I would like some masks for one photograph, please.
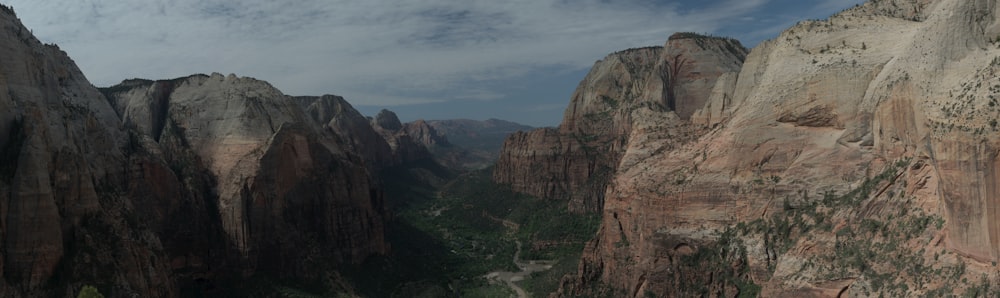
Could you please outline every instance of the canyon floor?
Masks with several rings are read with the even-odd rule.
[[[490,169],[483,169],[436,183],[421,182],[421,175],[396,175],[386,178],[388,196],[400,199],[390,202],[393,215],[386,231],[393,244],[391,255],[371,259],[347,274],[353,281],[359,294],[372,297],[433,297],[450,296],[473,297],[544,297],[557,290],[563,276],[576,271],[584,243],[596,233],[599,219],[596,214],[569,213],[564,202],[548,201],[515,193],[490,181]]]

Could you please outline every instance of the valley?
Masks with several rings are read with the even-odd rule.
[[[532,297],[541,297],[557,290],[563,275],[576,270],[583,244],[596,232],[598,221],[596,215],[570,213],[564,205],[515,193],[505,187],[497,185],[490,180],[490,168],[471,172],[458,177],[437,189],[429,187],[415,193],[410,185],[399,190],[407,199],[394,207],[398,214],[389,225],[389,238],[394,244],[394,253],[385,259],[366,262],[357,276],[369,276],[378,278],[359,282],[363,293],[381,297],[405,297],[411,295],[422,297],[436,297],[448,292],[465,297],[504,297],[515,294],[510,284],[520,288]],[[393,181],[404,181],[412,179],[393,179]]]
[[[403,120],[388,108],[366,117],[341,95],[290,96],[266,81],[232,74],[197,74],[169,79],[129,79],[97,89],[62,48],[39,41],[8,6],[0,5],[0,151],[0,298],[73,297],[79,293],[124,297],[984,297],[1000,296],[1000,106],[1000,1],[921,0],[871,0],[822,19],[801,21],[750,49],[734,38],[687,32],[671,33],[662,44],[615,51],[594,62],[566,103],[559,126],[535,128],[500,120]],[[491,98],[486,92],[469,96]]]

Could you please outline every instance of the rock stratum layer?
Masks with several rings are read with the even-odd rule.
[[[142,148],[155,158],[161,158],[184,178],[184,172],[199,173],[212,178],[213,189],[209,196],[215,198],[222,229],[229,241],[253,270],[261,261],[278,262],[305,258],[291,255],[303,252],[301,246],[308,237],[317,241],[314,253],[330,250],[333,259],[343,262],[360,262],[370,254],[385,252],[386,246],[382,237],[383,208],[381,195],[363,161],[342,138],[325,130],[292,98],[286,96],[265,82],[249,78],[214,74],[210,76],[199,75],[167,81],[133,81],[104,90],[112,106],[118,112],[124,125],[137,133],[132,137],[154,148]],[[336,97],[318,97],[310,106],[327,104]],[[305,264],[265,264],[279,269]]]
[[[618,167],[620,159],[625,152],[634,132],[645,130],[647,115],[661,115],[665,117],[688,117],[693,108],[703,105],[717,80],[727,77],[734,77],[746,55],[746,49],[733,39],[695,37],[679,34],[671,38],[664,47],[655,47],[632,49],[612,54],[597,62],[575,91],[560,126],[515,133],[506,140],[494,172],[494,180],[499,183],[510,185],[514,190],[539,197],[568,200],[573,210],[596,212],[602,209],[607,186]],[[676,132],[682,136],[690,133],[686,128],[678,127]],[[680,119],[666,119],[683,127]]]
[[[1000,45],[1000,8],[995,1],[921,0],[870,1],[825,20],[803,21],[743,56],[717,39],[682,34],[673,36],[664,47],[618,52],[597,63],[575,93],[559,128],[516,134],[508,138],[493,178],[518,191],[547,198],[568,198],[581,209],[600,209],[604,218],[599,232],[586,248],[578,273],[566,278],[560,293],[569,296],[603,291],[598,283],[619,296],[730,296],[747,292],[773,296],[862,296],[883,294],[894,296],[972,294],[996,291],[996,263],[1000,256],[1000,216],[997,212],[1000,101]],[[680,57],[695,67],[675,71],[671,57]],[[687,48],[687,53],[677,56],[675,48]],[[671,73],[682,80],[669,82]]]
[[[229,282],[255,275],[325,284],[334,291],[351,292],[335,272],[342,266],[359,263],[369,256],[389,251],[384,237],[385,205],[375,170],[398,164],[414,154],[401,154],[371,124],[339,96],[288,97],[262,80],[214,74],[159,81],[131,80],[107,89],[94,88],[66,54],[53,45],[41,45],[6,6],[0,9],[0,78],[0,297],[74,296],[83,284],[93,285],[109,297],[171,297],[200,292],[209,294]]]

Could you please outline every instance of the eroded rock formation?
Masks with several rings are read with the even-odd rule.
[[[384,109],[371,120],[371,124],[389,145],[392,150],[394,159],[396,165],[411,163],[423,160],[431,160],[433,157],[427,147],[422,144],[426,143],[432,145],[436,144],[447,145],[447,140],[437,135],[435,131],[423,122],[417,122],[402,124],[398,117],[394,112]]]
[[[603,222],[596,238],[587,245],[578,273],[567,278],[560,293],[568,296],[598,292],[602,283],[616,296],[725,296],[758,291],[764,296],[950,295],[995,289],[998,254],[997,170],[1000,81],[998,77],[1000,14],[996,1],[916,0],[868,2],[824,20],[800,22],[773,40],[763,42],[748,54],[743,65],[722,63],[721,71],[689,70],[691,85],[668,80],[673,68],[696,61],[728,61],[734,51],[706,51],[703,58],[682,59],[674,54],[663,54],[666,68],[632,66],[612,80],[597,83],[592,79],[614,61],[644,61],[655,55],[625,51],[598,62],[571,101],[560,129],[517,134],[508,139],[494,178],[522,192],[544,197],[560,197],[572,190],[607,189],[589,198],[604,197],[601,207]],[[595,151],[615,153],[603,162],[610,170],[605,188],[583,183],[596,159],[573,146],[567,135],[613,141]],[[633,86],[636,91],[581,101],[579,90],[609,89]],[[631,109],[627,115],[606,107],[636,101],[663,104],[657,109]],[[697,37],[685,34],[672,37],[663,51],[669,53],[673,43]],[[693,73],[711,73],[711,81],[699,81]],[[649,78],[665,73],[668,79],[650,84]]]
[[[365,137],[363,129],[356,135],[342,129],[346,141],[329,131],[320,128],[318,119],[345,117],[357,113],[333,96],[321,97],[304,109],[298,100],[286,96],[265,82],[249,78],[214,74],[210,76],[199,75],[167,81],[128,82],[105,90],[111,103],[121,115],[123,123],[141,133],[137,138],[147,137],[153,139],[145,144],[167,143],[153,150],[163,152],[164,161],[183,172],[190,166],[192,174],[204,171],[215,180],[213,190],[222,229],[228,241],[243,258],[244,271],[252,272],[260,265],[281,273],[304,273],[305,261],[310,255],[324,255],[334,262],[357,263],[369,255],[386,252],[382,229],[383,206],[381,195],[364,164],[347,143]],[[314,245],[313,251],[302,251],[302,245]]]
[[[436,129],[424,120],[419,120],[407,123],[400,129],[413,138],[415,142],[426,148],[433,149],[439,147],[447,147],[451,145],[446,137],[438,133]]]
[[[355,122],[357,113],[339,97],[327,96],[308,101],[285,96],[264,81],[216,74],[159,81],[133,80],[100,91],[91,85],[66,54],[53,45],[43,45],[23,27],[9,8],[0,6],[0,95],[0,282],[0,297],[74,296],[83,284],[94,285],[111,297],[177,297],[181,288],[210,290],[224,280],[235,280],[256,274],[336,284],[338,278],[331,272],[344,264],[359,263],[370,255],[388,252],[383,230],[384,210],[382,194],[366,163],[383,161],[380,150],[391,155],[388,146],[366,141],[376,133],[362,116],[362,126]],[[355,152],[377,152],[364,157]]]
[[[131,165],[125,155],[129,145],[129,134],[120,123],[113,109],[98,91],[92,87],[70,58],[56,46],[42,44],[23,26],[9,8],[0,8],[0,39],[5,46],[0,51],[0,138],[3,144],[0,165],[0,263],[0,291],[5,297],[59,295],[85,281],[117,280],[119,293],[141,293],[151,297],[173,296],[177,294],[174,280],[156,277],[170,275],[169,260],[159,253],[164,248],[151,229],[138,222],[138,207],[127,195]]]
[[[540,197],[569,200],[569,206],[575,210],[597,212],[603,208],[607,186],[618,167],[627,144],[636,137],[635,133],[649,129],[650,115],[659,115],[666,125],[685,126],[683,119],[689,118],[696,108],[704,105],[720,78],[734,76],[739,70],[747,51],[736,40],[677,33],[668,40],[665,46],[633,49],[612,54],[597,62],[574,93],[560,126],[556,129],[544,129],[515,133],[507,139],[496,166],[493,179],[498,183],[510,185],[514,190]],[[682,140],[693,131],[687,128],[672,131]]]
[[[372,126],[369,120],[349,104],[343,97],[331,95],[325,95],[320,97],[304,96],[295,98],[305,109],[307,114],[315,121],[326,129],[333,132],[348,145],[352,152],[356,152],[364,157],[369,169],[374,171],[394,165],[396,161],[393,155],[393,150],[388,143]]]
[[[665,93],[674,109],[633,114],[630,122],[618,120],[582,125],[579,117],[566,117],[560,129],[617,131],[627,137],[612,151],[621,152],[604,194],[603,222],[597,237],[586,247],[579,273],[567,279],[561,294],[592,293],[598,281],[620,296],[734,295],[760,285],[763,296],[912,295],[952,295],[981,286],[959,280],[995,280],[998,247],[996,203],[998,128],[997,38],[1000,34],[997,3],[993,1],[872,1],[820,21],[803,21],[753,49],[737,73],[720,72],[712,84],[699,84],[695,92],[671,89],[669,82],[631,94]],[[531,180],[526,169],[553,146],[526,146],[556,139],[560,130],[510,137],[497,181],[510,183],[519,191],[545,196],[553,179]],[[568,150],[549,150],[550,158],[568,165],[585,160]],[[646,86],[649,82],[639,75],[610,86]],[[574,98],[566,115],[588,114]],[[605,102],[619,102],[628,97],[610,96]],[[696,107],[684,108],[686,99]]]

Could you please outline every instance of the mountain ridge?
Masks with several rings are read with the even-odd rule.
[[[577,271],[564,277],[556,296],[831,296],[988,295],[1000,292],[996,263],[1000,258],[1000,187],[1000,126],[1000,8],[995,1],[923,0],[880,0],[865,3],[824,20],[803,21],[749,51],[733,39],[677,33],[660,46],[617,51],[597,62],[572,95],[560,126],[515,132],[505,140],[491,179],[516,191],[566,205],[572,212],[601,216],[601,228],[585,246]],[[174,297],[193,293],[222,294],[254,275],[320,282],[328,294],[355,294],[338,270],[390,252],[385,230],[388,214],[379,174],[415,163],[434,163],[435,148],[447,148],[451,142],[432,121],[401,122],[391,110],[366,118],[339,95],[289,97],[263,80],[214,73],[163,80],[130,79],[109,88],[95,89],[64,51],[36,40],[7,6],[0,6],[0,40],[11,46],[0,48],[0,289],[5,297],[70,295],[87,283],[112,296]],[[433,170],[408,168],[418,177]]]
[[[293,98],[264,81],[232,75],[200,74],[164,80],[131,79],[101,90],[91,85],[69,56],[54,45],[43,45],[22,25],[8,6],[0,11],[0,40],[7,46],[0,50],[0,217],[0,297],[72,296],[86,284],[111,297],[169,297],[222,294],[253,295],[270,293],[266,284],[242,284],[247,278],[315,283],[327,294],[355,292],[339,272],[372,256],[390,253],[384,229],[388,216],[378,170],[429,157],[425,148],[413,142],[391,149],[365,118],[339,97]]]
[[[760,294],[764,296],[911,295],[951,295],[966,291],[994,291],[990,284],[961,282],[995,277],[997,216],[992,213],[996,146],[995,82],[998,26],[997,3],[989,1],[871,1],[823,20],[803,21],[749,51],[739,67],[685,93],[666,82],[647,83],[642,76],[669,76],[670,70],[652,66],[619,82],[600,82],[596,88],[644,86],[630,95],[590,101],[607,104],[635,98],[662,104],[661,109],[641,109],[630,118],[613,116],[587,124],[584,115],[602,115],[572,99],[559,129],[510,136],[493,179],[520,192],[554,198],[552,182],[569,179],[531,176],[543,162],[533,159],[543,152],[559,164],[590,163],[594,158],[564,150],[544,151],[560,132],[614,131],[629,138],[599,146],[597,152],[617,152],[607,179],[594,196],[603,196],[601,230],[587,246],[578,273],[565,279],[560,296],[601,294],[599,283],[617,297]],[[697,98],[689,108],[669,104],[669,96],[681,101]],[[884,258],[893,253],[910,258],[906,264]],[[693,61],[717,60],[719,51]],[[592,187],[591,180],[571,189]],[[579,89],[592,88],[585,79]],[[590,73],[600,73],[599,64]]]

